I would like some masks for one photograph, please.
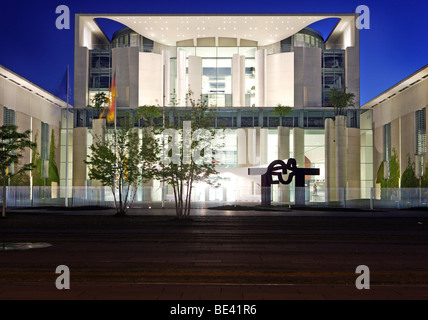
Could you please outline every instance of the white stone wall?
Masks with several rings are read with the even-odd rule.
[[[274,107],[278,104],[286,106],[294,106],[294,56],[294,52],[287,52],[267,56],[267,76],[266,87],[267,85],[266,94],[267,94],[266,101],[266,106]]]

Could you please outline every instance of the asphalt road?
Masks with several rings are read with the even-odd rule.
[[[0,300],[91,300],[95,299],[144,300],[337,300],[371,300],[376,299],[399,300],[424,300],[428,298],[428,219],[425,213],[414,216],[402,214],[378,215],[325,213],[302,216],[295,214],[235,214],[231,213],[197,214],[189,221],[177,221],[173,215],[149,215],[154,211],[141,211],[136,215],[120,218],[98,212],[18,212],[9,213],[7,219],[0,219],[0,236],[3,249],[7,249],[18,243],[47,243],[52,246],[26,250],[0,250]],[[65,275],[55,271],[58,265],[68,266],[70,273],[70,289],[57,290],[56,279]],[[361,265],[367,266],[370,272],[364,283],[370,288],[359,290],[355,284],[360,274],[355,269]]]

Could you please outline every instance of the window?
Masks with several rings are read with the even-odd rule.
[[[344,50],[323,50],[322,55],[322,83],[323,105],[328,107],[328,94],[331,88],[336,88],[340,89],[344,88],[345,79],[344,58]]]
[[[41,145],[40,152],[41,150],[42,171],[42,177],[47,178],[49,177],[49,125],[46,123],[42,122],[41,125]]]
[[[415,127],[416,147],[416,155],[422,155],[426,154],[426,108],[421,109],[423,110],[419,110],[415,112]]]
[[[389,123],[383,126],[383,150],[385,166],[384,172],[385,172],[384,176],[389,178],[390,174],[390,170],[391,150],[391,124]]]
[[[4,107],[3,116],[3,124],[6,125],[14,125],[16,124],[15,117],[15,111],[6,107]]]
[[[391,157],[391,126],[389,122],[388,124],[384,125],[383,130],[383,145],[384,161],[390,161]]]

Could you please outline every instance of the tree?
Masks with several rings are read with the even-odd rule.
[[[420,179],[420,183],[421,181],[420,186],[422,188],[428,188],[428,164],[427,166],[425,166],[424,174]]]
[[[30,129],[22,133],[17,131],[17,126],[13,125],[4,125],[0,127],[0,168],[3,185],[3,201],[2,216],[4,219],[6,212],[6,185],[8,180],[12,177],[20,174],[26,171],[32,170],[34,166],[33,163],[21,164],[20,161],[23,157],[23,153],[26,148],[35,148],[36,144],[30,138],[31,133]],[[18,170],[9,170],[14,166]]]
[[[387,178],[387,183],[386,187],[389,188],[399,188],[400,180],[400,165],[397,153],[395,149],[393,147],[390,162],[390,169],[389,167],[390,174],[388,180]]]
[[[85,162],[89,167],[89,178],[99,180],[103,185],[111,188],[113,195],[116,214],[120,216],[125,215],[127,211],[132,204],[139,184],[149,180],[153,177],[155,160],[156,149],[154,145],[154,137],[145,131],[143,131],[143,140],[140,141],[137,128],[132,127],[133,122],[128,115],[114,133],[106,137],[104,141],[101,139],[95,139],[95,143],[90,146],[91,154]]]
[[[195,182],[199,181],[203,181],[210,185],[215,185],[215,176],[219,174],[215,167],[214,151],[216,147],[212,143],[216,133],[213,127],[214,111],[208,107],[206,101],[196,101],[192,99],[192,92],[188,91],[190,106],[187,113],[172,125],[168,124],[165,128],[163,133],[165,138],[162,145],[163,153],[158,166],[157,176],[160,181],[166,183],[172,187],[174,196],[176,215],[179,220],[189,219],[190,214],[192,194],[192,189]]]
[[[91,100],[91,104],[92,103],[94,108],[98,110],[100,110],[107,105],[108,105],[110,100],[108,94],[104,92],[97,92]],[[93,106],[88,106],[91,107]]]
[[[54,182],[59,182],[59,176],[58,169],[55,158],[56,149],[55,144],[55,134],[53,128],[51,131],[50,143],[49,152],[49,175],[47,185],[49,186]]]
[[[416,176],[415,171],[415,165],[412,161],[411,163],[410,155],[408,155],[408,162],[407,166],[402,175],[401,180],[401,187],[404,188],[418,188],[419,186],[419,180]]]
[[[342,115],[344,114],[344,110],[349,107],[355,107],[354,103],[355,95],[355,94],[350,92],[346,92],[346,88],[344,89],[332,88],[328,93],[328,103],[332,106],[334,107],[336,116],[337,115]]]
[[[282,125],[283,119],[284,116],[291,114],[293,108],[289,106],[283,106],[280,104],[279,104],[275,107],[274,108],[274,113],[276,113],[280,118],[280,125]]]

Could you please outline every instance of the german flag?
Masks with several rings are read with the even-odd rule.
[[[107,116],[106,117],[107,122],[110,123],[114,122],[115,120],[115,116],[116,108],[115,104],[116,94],[116,72],[115,72],[112,82],[110,90],[110,103]]]

